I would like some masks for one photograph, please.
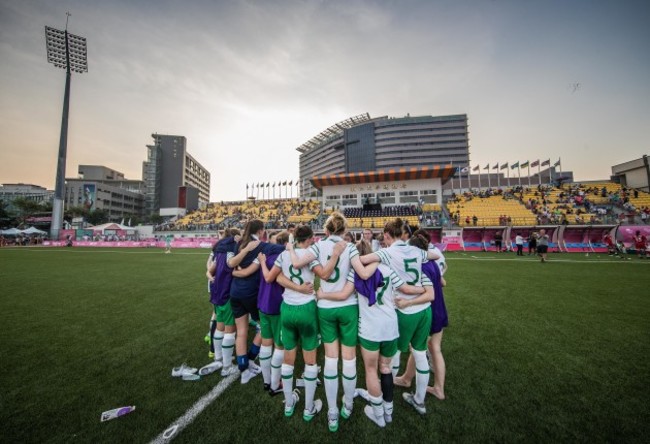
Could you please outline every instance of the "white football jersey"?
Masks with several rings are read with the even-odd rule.
[[[283,274],[294,283],[298,285],[309,282],[314,282],[314,277],[313,268],[319,264],[316,260],[312,261],[308,266],[297,269],[293,267],[289,250],[284,250],[278,257],[273,265],[281,269]],[[285,287],[283,294],[283,301],[289,305],[304,305],[316,299],[315,294],[307,295]],[[309,250],[296,247],[295,252],[299,259],[309,252]]]
[[[320,287],[323,291],[328,293],[341,291],[345,285],[351,269],[351,259],[360,254],[354,244],[349,243],[340,256],[334,269],[329,279],[320,281]],[[335,244],[343,239],[337,236],[330,236],[317,242],[311,246],[309,250],[316,256],[316,259],[324,268],[332,254]],[[346,300],[340,301],[318,300],[318,308],[333,308],[353,305],[357,305],[357,296],[355,291]]]
[[[380,264],[378,268],[383,277],[383,286],[376,290],[376,296],[377,300],[374,305],[369,306],[368,298],[362,295],[358,296],[359,312],[359,336],[364,339],[376,342],[390,341],[399,337],[397,314],[395,310],[394,299],[395,289],[399,287],[404,283],[390,267]]]
[[[422,263],[427,261],[427,252],[416,247],[408,245],[404,242],[400,240],[394,242],[390,247],[380,250],[374,253],[380,258],[382,264],[387,265],[396,272],[399,278],[409,285],[419,286],[423,286],[425,279],[431,285],[429,280],[423,274],[421,268]],[[416,313],[426,309],[431,303],[419,304],[399,310],[403,313],[408,314]],[[396,296],[408,299],[413,299],[417,297],[416,295],[408,295],[401,293],[398,289]]]

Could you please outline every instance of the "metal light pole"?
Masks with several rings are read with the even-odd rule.
[[[62,31],[46,26],[45,31],[48,63],[53,63],[55,67],[66,69],[66,80],[60,138],[57,167],[57,172],[50,234],[50,238],[54,240],[58,239],[63,219],[63,215],[66,161],[69,103],[71,72],[82,73],[88,71],[86,39],[67,32],[67,18],[66,21],[66,29]],[[68,19],[71,14],[67,13]]]

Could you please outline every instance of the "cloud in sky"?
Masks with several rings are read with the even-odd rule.
[[[612,164],[636,158],[649,151],[646,136],[650,113],[650,59],[646,47],[650,32],[644,21],[650,14],[648,2],[616,2],[418,1],[246,1],[135,2],[41,1],[18,2],[1,0],[0,9],[0,101],[0,182],[28,182],[53,188],[60,126],[64,73],[46,63],[43,26],[65,27],[65,11],[71,11],[69,31],[88,38],[89,73],[73,75],[67,175],[75,177],[78,164],[101,164],[122,171],[130,178],[139,178],[151,132],[186,135],[190,153],[212,173],[212,200],[243,199],[246,183],[298,178],[298,155],[295,148],[333,123],[363,112],[378,116],[469,114],[471,164],[562,157],[564,167],[574,171],[578,179],[607,179]]]

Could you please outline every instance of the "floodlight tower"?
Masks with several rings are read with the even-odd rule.
[[[66,78],[63,109],[58,157],[57,170],[50,236],[54,240],[58,239],[63,219],[63,203],[65,180],[69,103],[71,72],[82,73],[88,71],[86,38],[67,33],[67,23],[70,13],[66,13],[66,29],[62,31],[46,26],[45,31],[48,63],[53,63],[55,67],[66,69]]]

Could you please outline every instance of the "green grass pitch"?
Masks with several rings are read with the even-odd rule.
[[[442,345],[447,365],[446,401],[426,397],[427,415],[420,418],[401,398],[402,389],[396,389],[394,423],[381,430],[364,417],[362,400],[356,400],[352,419],[342,420],[337,434],[328,432],[325,411],[309,424],[301,420],[302,398],[292,419],[283,417],[282,396],[272,398],[261,391],[261,375],[246,385],[233,384],[173,441],[181,443],[248,442],[442,442],[647,442],[650,430],[650,260],[617,260],[604,255],[550,254],[550,262],[543,264],[529,256],[450,252],[445,294],[450,320]],[[150,442],[222,379],[217,373],[192,383],[170,377],[171,368],[185,362],[197,367],[208,363],[205,335],[210,311],[204,273],[208,250],[177,250],[165,256],[160,249],[104,249],[0,248],[0,442]],[[137,405],[135,413],[100,424],[100,412],[124,405]],[[359,386],[365,386],[359,353]],[[319,387],[316,395],[325,402],[325,392]],[[302,363],[297,363],[296,374],[302,371]]]

